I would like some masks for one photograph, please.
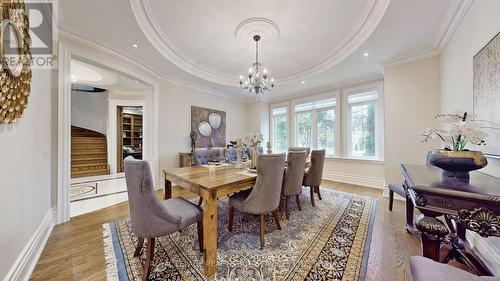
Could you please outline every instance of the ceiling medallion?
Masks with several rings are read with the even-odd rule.
[[[0,73],[0,123],[13,123],[15,119],[20,118],[26,108],[30,91],[31,77],[31,55],[30,48],[31,40],[29,34],[29,21],[25,11],[25,3],[21,0],[11,0],[9,1],[3,1],[0,7],[0,62],[1,66]],[[13,43],[17,43],[15,47],[11,47]],[[8,36],[12,34],[15,36]]]
[[[256,45],[256,60],[254,64],[250,67],[247,79],[243,80],[243,76],[240,75],[239,83],[241,88],[248,94],[254,93],[255,95],[262,94],[266,94],[274,88],[274,78],[269,78],[267,69],[263,68],[261,64],[258,59],[258,52],[259,48],[258,44],[261,38],[261,35],[254,35],[253,39]]]

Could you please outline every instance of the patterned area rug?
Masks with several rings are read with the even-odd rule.
[[[283,230],[277,230],[272,215],[266,216],[265,249],[260,250],[258,217],[235,212],[235,221],[232,233],[227,231],[228,215],[228,198],[219,200],[218,209],[219,215],[218,226],[218,273],[210,280],[364,280],[376,203],[376,199],[325,189],[321,189],[323,200],[316,200],[316,208],[311,206],[308,189],[300,196],[303,211],[298,211],[294,200],[290,201],[290,220],[286,222],[283,209],[279,212]],[[203,255],[198,248],[196,225],[192,225],[181,232],[157,239],[154,261],[150,280],[207,280],[203,273]],[[145,262],[145,246],[140,257],[133,258],[137,238],[132,234],[130,218],[103,224],[104,241],[108,280],[141,280],[142,266]]]

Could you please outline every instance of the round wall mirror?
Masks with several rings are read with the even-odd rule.
[[[2,63],[2,68],[6,69],[12,76],[17,77],[21,74],[23,66],[22,59],[22,55],[23,45],[22,36],[18,28],[9,20],[2,20],[0,27],[0,56]]]

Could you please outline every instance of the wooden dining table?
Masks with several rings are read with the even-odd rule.
[[[163,170],[164,176],[164,200],[168,199],[172,197],[172,184],[175,184],[196,194],[202,199],[203,217],[204,264],[204,272],[207,277],[212,276],[217,270],[217,200],[236,192],[250,188],[255,184],[257,173],[253,173],[247,170],[246,166],[238,169],[235,164],[224,164],[215,167],[215,173],[210,173],[208,166],[195,166]],[[307,159],[304,169],[310,168],[311,163],[310,159]]]
[[[234,164],[217,166],[214,173],[210,173],[208,167],[204,166],[198,166],[178,168],[167,170],[163,170],[165,183],[165,187],[164,200],[168,199],[172,197],[172,183],[173,183],[198,195],[202,198],[203,218],[204,271],[205,275],[209,277],[213,275],[217,270],[217,200],[236,192],[252,187],[255,183],[257,174],[249,172],[244,168],[237,168]]]

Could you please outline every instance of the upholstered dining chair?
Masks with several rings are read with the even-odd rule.
[[[310,147],[289,147],[289,152],[298,151],[306,151],[307,153],[307,158],[310,154],[310,149],[311,151]]]
[[[254,148],[252,147],[248,147],[246,150],[247,156],[248,154],[248,159],[251,160],[252,160],[252,156]],[[259,154],[263,154],[264,152],[263,147],[261,146],[258,147]]]
[[[129,203],[129,208],[133,233],[138,239],[138,243],[135,251],[134,256],[139,256],[145,240],[147,238],[146,264],[143,270],[143,280],[147,280],[151,271],[151,265],[154,257],[155,239],[179,231],[192,224],[197,223],[198,231],[198,242],[200,251],[203,251],[203,233],[202,212],[201,208],[182,198],[178,197],[162,201],[157,198],[154,188],[150,167],[147,161],[137,160],[130,156],[124,160],[124,167]]]
[[[412,276],[414,281],[500,281],[500,277],[481,276],[481,277],[460,269],[447,264],[440,263],[424,257],[420,256],[412,256],[410,259],[410,265]]]
[[[284,174],[282,186],[281,194],[285,201],[285,214],[287,221],[289,218],[289,201],[290,197],[295,196],[297,206],[300,211],[302,210],[300,203],[299,195],[302,189],[302,185],[304,174],[304,170],[307,156],[307,152],[305,151],[292,151],[288,153],[287,160],[287,167]]]
[[[204,165],[211,161],[211,160],[222,161],[223,157],[222,152],[222,150],[218,148],[212,148],[210,149],[195,149],[194,154],[194,158],[196,166]]]
[[[224,155],[230,163],[236,161],[237,159],[237,153],[236,148],[232,147],[229,147],[224,150]]]
[[[303,186],[307,186],[310,187],[310,192],[311,202],[313,207],[315,206],[314,197],[314,193],[317,193],[319,200],[322,200],[320,192],[320,187],[322,179],[324,163],[326,151],[324,150],[312,150],[311,155],[311,164],[308,170],[305,172],[303,180]]]
[[[240,212],[247,213],[260,216],[260,235],[261,249],[263,249],[265,244],[264,237],[264,215],[269,213],[273,214],[277,228],[281,230],[281,226],[279,220],[278,213],[285,161],[286,154],[275,154],[259,155],[257,163],[257,177],[254,187],[234,194],[229,197],[229,221],[228,228],[231,233],[233,228],[234,212],[234,208]]]

